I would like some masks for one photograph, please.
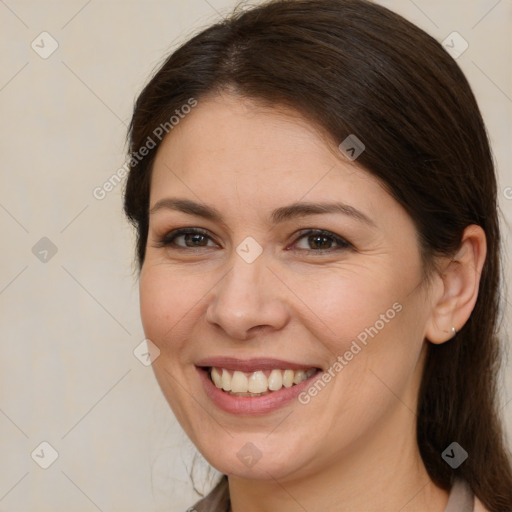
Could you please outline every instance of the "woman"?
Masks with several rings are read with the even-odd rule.
[[[499,303],[499,239],[494,168],[483,122],[470,87],[456,63],[433,38],[389,10],[362,0],[276,0],[234,15],[197,35],[169,56],[138,98],[131,124],[131,167],[125,194],[125,212],[137,228],[141,310],[145,334],[161,351],[153,366],[160,386],[182,427],[206,459],[224,475],[217,488],[193,510],[246,512],[257,511],[479,511],[502,512],[512,510],[512,470],[496,404],[496,373],[500,357],[496,326]]]

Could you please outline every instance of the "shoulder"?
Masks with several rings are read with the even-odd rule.
[[[463,510],[465,511],[480,512],[490,512],[483,504],[473,491],[471,487],[465,479],[457,478],[454,482],[451,489],[447,505],[444,512],[459,512]]]
[[[473,512],[489,512],[489,511],[475,495],[474,499],[475,501],[474,505],[474,509]]]
[[[228,482],[226,475],[224,475],[219,482],[211,492],[204,498],[198,502],[192,507],[187,510],[187,512],[228,512],[230,508]]]

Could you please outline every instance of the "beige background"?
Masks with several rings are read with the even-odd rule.
[[[183,511],[196,500],[188,475],[194,451],[165,403],[151,371],[135,358],[132,351],[144,339],[138,315],[137,283],[133,265],[132,233],[121,212],[121,185],[99,200],[92,193],[124,164],[124,138],[134,99],[148,76],[166,52],[197,29],[207,25],[236,4],[230,0],[178,0],[156,1],[74,0],[70,1],[0,0],[0,92],[1,126],[0,221],[1,235],[0,270],[0,511],[19,511]],[[474,88],[489,128],[499,172],[501,205],[505,219],[512,217],[511,127],[512,123],[512,0],[388,0],[381,3],[405,15],[441,41],[457,30],[470,45],[458,60]],[[503,398],[508,434],[512,440],[512,378],[509,364]],[[45,440],[59,453],[56,461],[45,471],[32,458],[49,461],[50,449],[38,446]],[[49,36],[37,36],[46,30],[60,46],[45,60],[30,47],[33,40],[40,53],[52,49]],[[31,248],[43,237],[49,238],[57,250],[55,256],[43,240],[33,253]],[[505,223],[506,253],[510,253],[510,223]],[[511,317],[508,296],[506,319]]]

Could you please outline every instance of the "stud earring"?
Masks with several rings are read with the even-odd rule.
[[[452,339],[456,337],[457,333],[457,329],[456,331],[455,327],[452,326]]]

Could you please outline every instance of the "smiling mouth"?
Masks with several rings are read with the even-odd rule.
[[[283,388],[289,388],[301,383],[321,370],[317,368],[308,368],[295,370],[291,369],[284,369],[260,370],[252,372],[235,371],[223,368],[214,367],[204,368],[211,380],[216,387],[231,395],[245,397],[256,397],[266,395],[280,390]]]

